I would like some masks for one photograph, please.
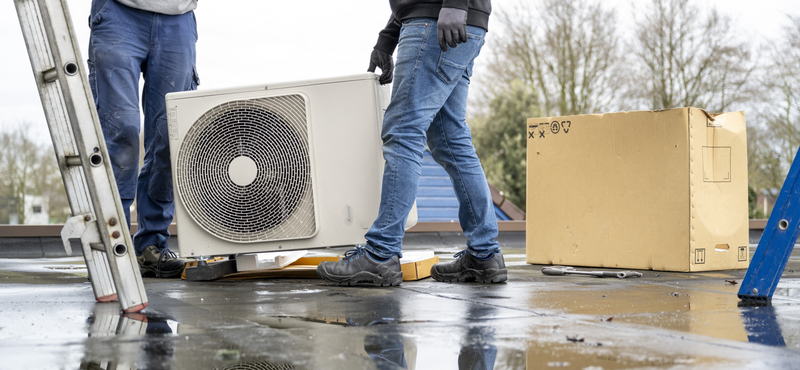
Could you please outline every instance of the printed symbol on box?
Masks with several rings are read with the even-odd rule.
[[[703,178],[704,182],[731,182],[732,152],[730,147],[713,147],[706,146],[702,147],[703,161]]]
[[[748,255],[748,247],[746,246],[741,246],[739,247],[738,248],[738,261],[747,261]]]
[[[568,133],[571,126],[571,122],[569,121],[563,121],[562,123],[561,121],[561,126],[565,134]]]
[[[535,136],[535,131],[530,131],[528,137],[529,139],[533,139],[535,138],[534,134]]]
[[[551,122],[550,129],[553,134],[557,134],[560,130],[560,126],[558,121]]]
[[[705,251],[704,247],[699,249],[695,249],[695,264],[704,264],[705,262]]]
[[[540,135],[539,136],[540,138],[544,138],[545,136],[545,132],[544,130],[540,130],[539,133]]]

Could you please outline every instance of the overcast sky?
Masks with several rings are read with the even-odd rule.
[[[239,0],[235,1],[202,1],[196,11],[199,37],[197,63],[201,81],[200,89],[215,88],[347,75],[366,71],[372,46],[390,14],[387,0],[348,0],[344,1],[314,0],[283,1],[271,0]],[[17,18],[13,1],[0,1],[0,125],[0,129],[21,122],[30,123],[29,128],[45,139],[50,138]],[[697,5],[709,4],[730,15],[745,34],[759,42],[777,37],[786,21],[785,13],[800,14],[797,0],[698,0]],[[87,21],[91,0],[68,0],[85,64],[89,34]],[[628,28],[632,2],[628,0],[605,0],[606,6],[618,8],[621,26]],[[520,0],[493,0],[495,10],[512,6]],[[481,58],[476,63],[476,72],[481,70]],[[645,1],[637,0],[632,3],[644,5]],[[488,43],[493,34],[490,29]]]

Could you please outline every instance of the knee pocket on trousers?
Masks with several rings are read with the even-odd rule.
[[[170,170],[151,179],[150,185],[147,191],[149,197],[157,201],[164,202],[174,202],[174,194],[171,174]]]

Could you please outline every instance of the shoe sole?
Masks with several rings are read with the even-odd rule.
[[[431,275],[434,280],[444,282],[468,282],[491,283],[501,283],[507,281],[507,269],[495,269],[479,270],[469,269],[455,273],[440,273],[432,268]]]
[[[402,271],[389,275],[380,276],[366,271],[362,271],[350,276],[340,276],[328,274],[324,269],[318,267],[317,271],[318,275],[323,279],[329,282],[335,283],[340,286],[374,286],[378,287],[389,286],[399,286],[402,282]]]

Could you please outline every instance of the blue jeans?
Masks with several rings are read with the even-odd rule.
[[[459,222],[465,234],[468,253],[483,259],[501,250],[495,239],[498,233],[497,222],[486,178],[472,143],[471,133],[465,119],[468,90],[474,62],[484,42],[485,30],[467,25],[468,41],[442,53],[437,40],[437,20],[420,18],[405,21],[401,29],[397,53],[392,97],[385,113],[382,132],[383,156],[386,161],[383,178],[379,215],[366,235],[368,251],[382,258],[389,258],[394,255],[401,256],[401,246],[406,220],[415,200],[421,173],[421,162],[426,141],[433,157],[448,173],[459,201]]]
[[[169,235],[168,228],[174,217],[174,203],[165,97],[167,93],[196,89],[198,81],[195,67],[197,31],[193,12],[180,15],[165,15],[131,8],[112,0],[93,0],[89,22],[91,30],[89,50],[89,80],[127,221],[130,228],[130,206],[136,198],[139,230],[134,237],[134,246],[138,255],[150,244],[164,249]],[[139,74],[144,76],[142,107],[144,114],[144,146],[145,154],[141,173],[139,169],[140,116],[139,105]]]

